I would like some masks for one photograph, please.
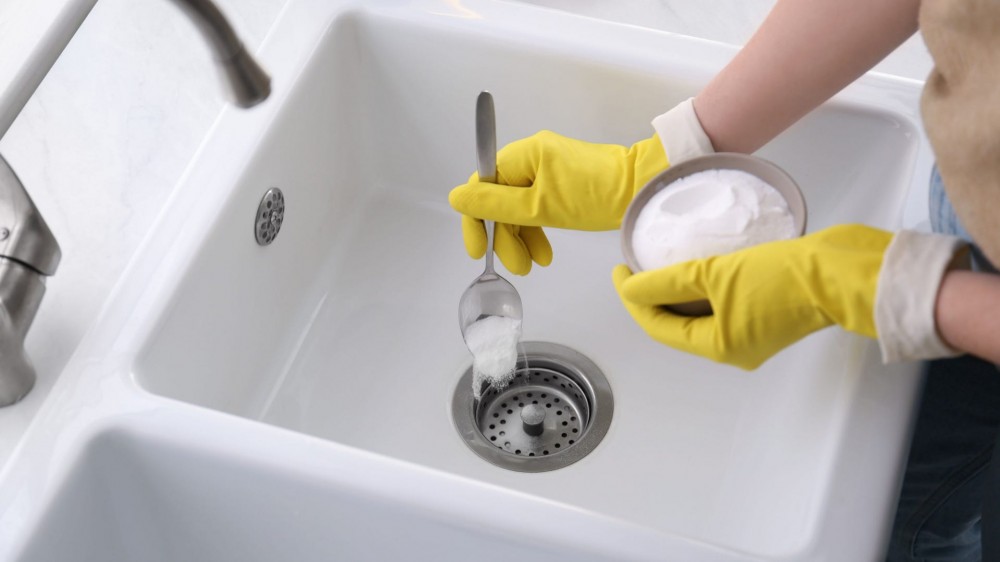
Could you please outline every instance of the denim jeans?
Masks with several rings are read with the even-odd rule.
[[[929,200],[931,225],[935,232],[954,235],[973,243],[971,237],[960,222],[946,193],[936,166],[932,171],[930,182]],[[973,244],[972,249],[972,261],[974,270],[994,273],[998,273],[997,269],[986,258],[978,247]]]
[[[926,378],[887,556],[887,561],[938,561],[959,562],[983,560],[980,538],[983,497],[994,476],[989,469],[1000,423],[1000,373],[994,365],[971,356],[931,361],[926,365]],[[932,174],[930,194],[931,222],[935,231],[958,235],[968,240],[969,236],[958,220],[944,191],[936,168]],[[997,272],[976,248],[973,253],[974,267],[979,270]]]

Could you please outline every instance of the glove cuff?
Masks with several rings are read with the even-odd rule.
[[[695,157],[715,153],[714,149],[698,118],[693,105],[693,98],[689,98],[672,109],[652,120],[652,125],[660,139],[670,165],[675,165]]]
[[[948,345],[938,335],[934,315],[938,291],[944,275],[965,242],[957,237],[903,230],[896,234],[886,250],[877,285],[874,318],[884,363],[950,357],[962,354]]]

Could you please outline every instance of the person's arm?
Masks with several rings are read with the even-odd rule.
[[[993,275],[962,270],[954,270],[946,274],[939,289],[935,310],[935,318],[940,336],[952,347],[1000,365],[1000,275]]]
[[[695,111],[715,150],[752,153],[870,69],[916,31],[920,0],[779,0],[748,43],[694,100]]]

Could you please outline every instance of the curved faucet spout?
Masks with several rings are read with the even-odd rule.
[[[249,108],[266,99],[270,93],[270,77],[248,52],[219,8],[211,0],[173,0],[183,11],[188,14],[211,46],[229,89],[234,103],[241,107]]]

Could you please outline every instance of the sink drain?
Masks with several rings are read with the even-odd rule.
[[[281,228],[284,217],[285,203],[282,191],[278,188],[271,188],[265,193],[260,202],[255,219],[255,238],[258,245],[265,246],[273,242]]]
[[[459,382],[453,398],[452,412],[458,431],[470,448],[484,459],[500,467],[523,472],[541,472],[562,468],[582,458],[594,449],[607,432],[613,414],[613,399],[609,383],[595,364],[580,353],[561,345],[544,342],[524,342],[521,346],[515,375],[511,383],[503,389],[484,388],[481,400],[474,400],[472,394],[472,367],[468,369]]]

